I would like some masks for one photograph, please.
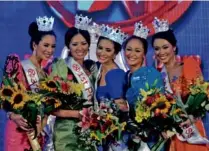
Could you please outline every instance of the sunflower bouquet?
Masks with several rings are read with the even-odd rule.
[[[114,116],[112,108],[108,105],[104,103],[101,103],[99,109],[95,112],[91,107],[89,108],[85,108],[81,111],[82,119],[75,128],[75,131],[78,136],[79,142],[79,146],[84,147],[88,150],[97,150],[96,146],[103,145],[110,141],[116,142],[117,141],[121,139],[121,133],[125,130],[126,122],[120,122],[118,117]]]
[[[26,90],[26,88],[23,84],[14,82],[13,78],[10,78],[5,75],[5,77],[2,82],[3,82],[2,86],[0,89],[0,100],[2,109],[6,110],[7,111],[22,115],[27,121],[28,125],[29,128],[33,128],[34,130],[31,134],[27,134],[30,142],[33,149],[34,150],[40,150],[40,146],[37,139],[37,136],[40,131],[37,127],[37,116],[42,114],[41,113],[41,95],[36,93],[34,93],[31,91]]]
[[[58,107],[63,109],[67,109],[76,110],[81,109],[83,105],[87,100],[82,99],[82,95],[83,85],[75,82],[73,80],[73,76],[72,74],[68,74],[68,68],[64,61],[64,60],[61,59],[56,61],[56,62],[52,64],[52,72],[45,78],[40,81],[39,89],[40,89],[39,93],[43,95],[44,99],[45,109],[45,113],[49,113],[53,111]],[[53,105],[51,104],[55,104],[55,106]]]
[[[173,132],[177,132],[181,133],[182,131],[180,127],[179,128],[179,124],[181,121],[180,114],[183,112],[179,106],[177,105],[176,100],[173,96],[169,94],[165,94],[161,92],[160,88],[156,88],[155,86],[150,87],[146,82],[146,90],[142,89],[140,89],[138,100],[136,101],[135,106],[134,113],[132,113],[133,117],[133,126],[131,130],[132,132],[134,131],[136,136],[139,136],[142,140],[146,142],[150,138],[155,135],[156,136],[161,136],[162,131],[163,132],[172,132],[168,134],[174,134]],[[160,150],[160,149],[166,141],[161,137],[159,137],[159,141],[152,148],[152,150]]]

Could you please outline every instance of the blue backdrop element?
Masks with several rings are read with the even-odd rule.
[[[64,35],[67,29],[67,27],[57,18],[54,15],[48,7],[48,5],[44,2],[18,2],[12,1],[8,2],[4,2],[0,1],[0,44],[1,48],[0,63],[0,67],[3,67],[4,62],[7,55],[13,53],[17,53],[23,59],[24,54],[31,52],[29,45],[30,38],[28,34],[28,27],[31,22],[34,21],[37,16],[41,16],[46,15],[55,17],[55,24],[54,29],[57,35],[57,46],[55,56],[59,56],[64,45]],[[201,56],[202,61],[202,65],[204,77],[208,80],[209,78],[209,56],[207,51],[209,50],[209,2],[205,2],[194,2],[189,9],[172,27],[174,29],[176,36],[178,40],[179,54],[184,55],[197,54]],[[117,20],[120,18],[127,18],[126,14],[121,13],[119,7],[124,7],[118,2],[111,6],[108,10],[116,10],[110,14],[111,11],[107,11],[107,14],[103,14],[109,21]],[[4,112],[0,110],[0,151],[3,151],[3,139],[5,127],[5,123],[6,117]],[[152,64],[153,51],[150,45],[149,50],[147,56],[148,60],[148,64]],[[209,122],[205,126],[209,127]],[[98,16],[98,21],[100,20],[100,16]],[[204,120],[209,121],[209,119]],[[95,12],[95,16],[97,15]],[[150,37],[149,40],[150,43]]]

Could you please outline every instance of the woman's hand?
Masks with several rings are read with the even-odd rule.
[[[118,106],[121,111],[125,112],[129,111],[129,107],[127,102],[125,100],[121,99],[117,99],[116,101],[115,99],[115,102]]]
[[[188,115],[188,116],[184,114],[183,114],[179,116],[187,118],[187,120],[181,123],[180,126],[183,127],[188,127],[197,121],[197,119],[195,119],[193,115]]]
[[[13,122],[15,122],[18,127],[25,131],[29,132],[33,131],[33,129],[28,127],[27,120],[25,119],[20,115],[19,114],[11,113],[10,118]]]
[[[164,139],[168,139],[169,138],[166,132],[161,132],[161,134]]]
[[[42,116],[38,115],[36,121],[37,126],[39,124],[41,124],[41,117]]]

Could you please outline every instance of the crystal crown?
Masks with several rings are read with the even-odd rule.
[[[169,25],[168,21],[163,19],[161,20],[156,17],[155,17],[153,22],[154,30],[155,28],[155,33],[167,31],[169,30]]]
[[[41,31],[46,31],[44,32],[49,31],[53,30],[54,18],[52,17],[48,18],[47,16],[42,17],[38,16],[40,17],[36,18],[36,21],[38,26],[38,30]]]
[[[141,21],[137,23],[135,23],[135,26],[134,35],[141,38],[146,39],[148,35],[150,30],[146,27],[148,26],[143,26],[142,22]]]
[[[128,37],[128,35],[121,31],[120,28],[115,28],[115,29],[111,27],[110,27],[107,25],[102,24],[100,27],[101,36],[102,36],[114,41],[115,42],[116,42],[122,45],[122,44]]]

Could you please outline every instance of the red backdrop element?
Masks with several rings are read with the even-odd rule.
[[[167,19],[169,22],[171,24],[178,20],[190,6],[192,2],[192,0],[188,0],[186,1],[146,1],[138,3],[135,1],[120,1],[124,4],[127,13],[130,18],[127,20],[125,20],[117,22],[101,22],[98,24],[104,23],[115,27],[119,27],[120,25],[121,30],[131,35],[133,33],[134,27],[135,22],[142,21],[144,25],[149,26],[147,27],[151,30],[150,35],[154,33],[154,30],[152,26],[152,22],[155,16],[161,19]],[[75,14],[74,14],[65,8],[61,2],[57,1],[47,1],[47,3],[54,13],[69,27],[73,26],[74,24],[74,18]],[[113,1],[101,1],[95,0],[88,11],[89,13],[99,11],[104,11],[109,7],[112,2]]]

